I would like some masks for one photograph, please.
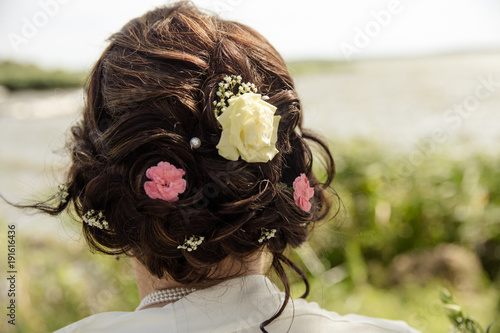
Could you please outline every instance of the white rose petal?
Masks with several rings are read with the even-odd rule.
[[[217,147],[220,155],[229,160],[237,161],[239,157],[248,162],[259,162],[264,163],[272,160],[278,152],[276,146],[278,126],[281,116],[274,116],[276,107],[262,100],[261,95],[252,93],[247,93],[230,99],[228,108],[217,118],[223,129],[219,143]]]

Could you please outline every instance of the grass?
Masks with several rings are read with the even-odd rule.
[[[39,238],[35,235],[25,237],[20,235],[18,239],[18,288],[19,292],[17,300],[18,306],[16,332],[52,332],[73,322],[93,314],[108,311],[133,311],[137,305],[138,294],[131,266],[126,260],[118,261],[113,258],[100,255],[92,255],[79,241],[72,244],[65,243],[52,239],[45,239]],[[2,230],[6,229],[2,224]]]
[[[24,238],[19,243],[23,245],[19,250],[23,263],[23,271],[19,275],[19,287],[20,291],[17,332],[51,332],[68,324],[96,313],[111,311],[133,311],[138,304],[138,294],[130,263],[125,259],[117,261],[113,258],[100,255],[93,255],[80,244],[65,244],[48,239]],[[397,320],[403,320],[423,332],[434,333],[446,332],[449,326],[449,322],[439,300],[439,291],[443,284],[439,279],[423,286],[415,285],[407,285],[388,289],[374,286],[368,283],[356,284],[350,277],[330,287],[323,278],[310,276],[312,294],[307,299],[316,302],[325,308],[343,315],[352,313]],[[466,305],[465,309],[471,316],[484,325],[489,323],[498,316],[499,290],[493,285],[482,287],[473,294],[465,294],[454,291],[457,304]],[[302,284],[296,283],[293,288],[297,297],[303,290]],[[492,333],[499,333],[498,327],[493,326]]]
[[[471,152],[457,157],[445,151],[437,151],[421,160],[412,172],[398,173],[403,156],[366,142],[351,142],[337,145],[335,150],[338,172],[334,185],[342,199],[343,207],[337,218],[318,227],[309,243],[318,259],[317,267],[308,271],[312,291],[308,300],[317,302],[326,309],[343,314],[353,313],[405,321],[422,332],[435,333],[448,332],[450,323],[440,301],[439,293],[442,287],[451,288],[456,302],[484,327],[500,316],[500,277],[497,269],[500,264],[500,226],[498,220],[500,209],[500,180],[496,168],[500,163],[500,157]],[[138,304],[138,295],[129,261],[90,254],[81,243],[63,243],[55,239],[41,239],[35,235],[19,235],[19,259],[24,269],[20,277],[19,319],[18,332],[42,332],[51,331],[95,313],[107,311],[133,311]],[[450,242],[473,253],[481,260],[482,270],[478,272],[467,272],[481,277],[471,290],[463,290],[452,281],[436,277],[413,283],[392,284],[387,282],[391,277],[390,267],[397,255],[428,250]],[[292,255],[301,266],[313,267],[301,249]],[[295,296],[300,296],[304,286],[294,279],[293,290]],[[491,333],[500,333],[500,324],[493,326]],[[335,280],[330,277],[331,272],[341,273]]]
[[[439,292],[442,287],[442,283],[436,280],[424,286],[410,285],[389,289],[378,288],[368,284],[354,286],[348,280],[327,288],[321,280],[313,278],[311,285],[313,292],[308,299],[318,302],[322,307],[337,312],[342,315],[353,313],[369,316],[394,320],[404,320],[411,326],[423,332],[434,333],[441,333],[449,331],[450,323],[439,297]],[[463,294],[455,292],[457,302],[462,305],[466,305],[466,310],[478,321],[486,324],[492,322],[498,314],[495,310],[496,302],[498,302],[498,290],[492,287],[483,289],[475,295]],[[499,332],[498,328],[492,332]]]

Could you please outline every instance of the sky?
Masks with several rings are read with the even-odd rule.
[[[251,0],[193,0],[195,4],[227,19],[236,20],[249,25],[265,36],[287,60],[316,59],[345,60],[349,61],[364,58],[414,56],[455,52],[469,52],[500,49],[500,1],[494,0],[328,0]],[[14,60],[39,64],[44,67],[77,70],[88,70],[106,47],[106,38],[130,20],[157,6],[173,3],[165,0],[0,0],[0,60]]]

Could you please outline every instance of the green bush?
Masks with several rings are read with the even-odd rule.
[[[34,65],[22,64],[11,62],[2,62],[0,65],[0,86],[4,86],[10,90],[35,89],[45,89],[71,87],[82,87],[85,80],[85,74],[81,73],[71,73],[60,70],[50,71],[44,70]]]
[[[432,248],[442,243],[453,243],[458,244],[478,253],[482,260],[488,259],[480,250],[484,244],[500,244],[500,180],[496,167],[500,161],[499,156],[490,156],[480,153],[464,153],[460,156],[454,156],[445,150],[436,152],[423,157],[416,165],[410,165],[404,153],[392,153],[366,142],[354,142],[349,144],[339,145],[336,152],[337,174],[333,186],[339,193],[343,203],[346,217],[334,220],[328,223],[331,233],[327,236],[322,236],[318,242],[313,242],[314,247],[326,258],[332,267],[346,261],[346,253],[331,244],[339,244],[352,248],[359,248],[363,260],[376,260],[386,268],[396,255],[412,250],[427,249]],[[487,272],[493,281],[498,277],[494,267],[500,266],[500,255],[487,265]],[[335,233],[338,226],[342,232]],[[326,242],[323,237],[331,238]]]

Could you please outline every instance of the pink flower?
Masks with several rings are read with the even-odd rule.
[[[309,212],[312,206],[309,199],[313,197],[314,193],[314,188],[310,187],[309,181],[307,177],[304,173],[301,173],[300,176],[295,179],[293,183],[294,193],[294,199],[296,204],[304,211]]]
[[[146,181],[144,184],[144,188],[147,195],[152,199],[159,199],[170,202],[174,202],[178,200],[178,195],[184,192],[186,188],[186,180],[181,178],[185,175],[185,170],[178,168],[167,162],[159,162],[158,165],[147,169],[146,176],[152,181]]]

